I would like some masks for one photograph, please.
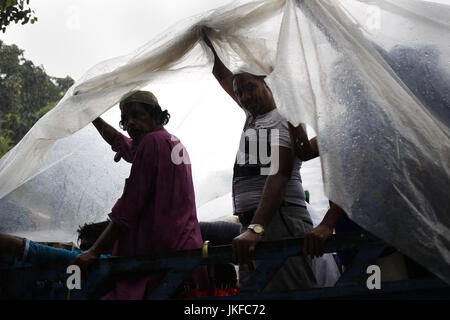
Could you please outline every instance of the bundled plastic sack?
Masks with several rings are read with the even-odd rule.
[[[237,2],[182,22],[130,55],[106,61],[89,70],[67,93],[57,107],[40,119],[18,145],[0,160],[0,198],[23,184],[41,168],[55,141],[73,134],[115,105],[129,92],[153,83],[172,81],[180,77],[198,79],[212,70],[212,55],[200,40],[200,26],[207,26],[209,36],[225,64],[233,71],[241,70],[268,75],[266,79],[282,114],[294,125],[304,122],[312,126],[318,135],[325,192],[330,199],[341,206],[353,220],[450,283],[450,199],[449,102],[450,46],[449,7],[417,0],[320,0],[286,1],[257,1]]]

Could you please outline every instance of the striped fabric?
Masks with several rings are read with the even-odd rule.
[[[234,213],[236,214],[256,209],[263,192],[270,165],[271,147],[276,146],[291,148],[291,145],[287,122],[281,115],[277,109],[260,116],[254,117],[244,109],[246,116],[246,120],[241,137],[240,146],[236,158],[233,177],[233,199]],[[305,198],[300,174],[301,160],[295,158],[291,176],[287,186],[284,201],[305,206]]]

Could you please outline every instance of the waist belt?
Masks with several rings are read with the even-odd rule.
[[[256,210],[255,208],[254,210],[244,211],[246,212],[242,212],[235,214],[238,216],[239,220],[242,225],[249,225],[253,217]],[[306,209],[307,207],[303,205],[293,203],[284,201],[280,204],[280,207],[300,207]]]

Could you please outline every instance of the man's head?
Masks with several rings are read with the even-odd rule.
[[[264,80],[265,76],[258,76],[245,72],[236,74],[233,78],[233,90],[242,107],[244,108],[254,115],[260,115],[269,112],[275,108],[275,104],[270,90]]]
[[[109,225],[110,221],[105,221],[101,222],[88,224],[85,224],[77,229],[79,246],[81,250],[87,250],[93,246],[93,245],[103,232],[106,228]]]
[[[167,124],[169,120],[170,116],[167,110],[162,110],[155,96],[150,91],[136,91],[120,102],[121,117],[120,126],[123,130],[126,130],[136,145],[139,143],[143,136],[150,132],[154,131],[157,126]]]

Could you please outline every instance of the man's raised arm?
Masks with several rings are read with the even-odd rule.
[[[202,31],[203,39],[206,45],[212,50],[214,57],[214,61],[213,74],[225,91],[240,105],[239,101],[235,95],[233,88],[233,74],[223,63],[218,56],[216,51],[213,45],[210,40],[206,34],[204,28]]]
[[[100,117],[99,117],[92,122],[93,124],[106,142],[111,145],[112,145],[115,136],[117,132],[117,130],[115,129],[107,123]]]

